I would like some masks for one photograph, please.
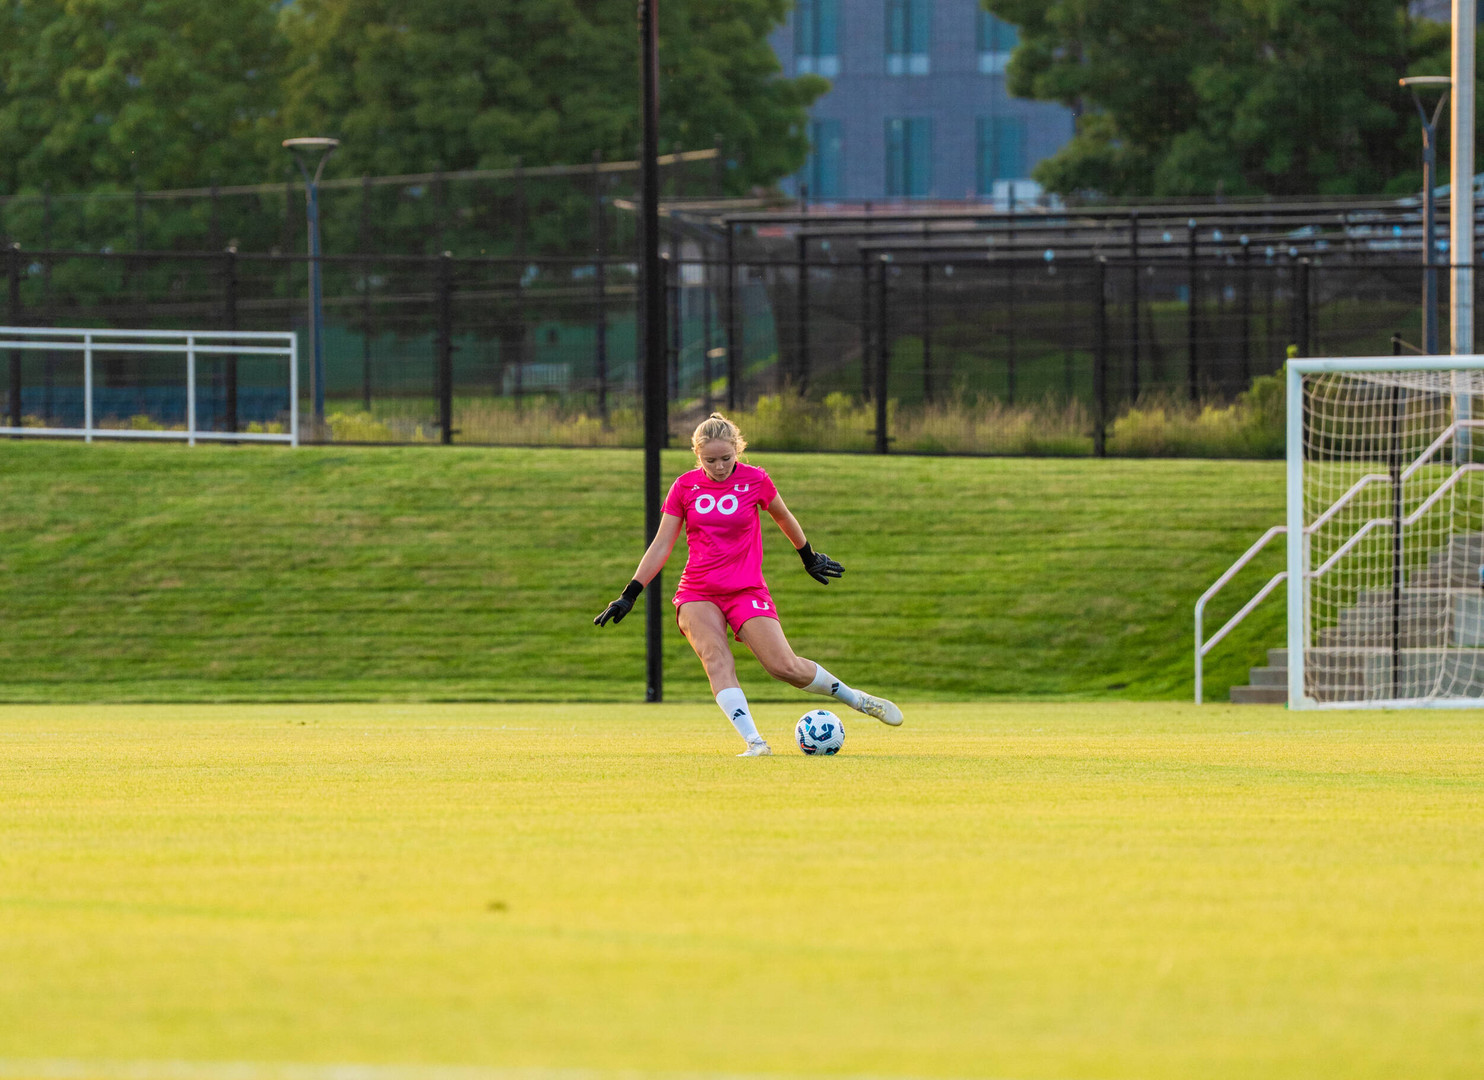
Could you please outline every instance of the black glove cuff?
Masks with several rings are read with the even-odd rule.
[[[645,586],[636,579],[633,579],[623,590],[621,595],[632,604],[642,592]]]
[[[812,564],[814,557],[814,553],[809,542],[806,540],[804,544],[797,550],[804,565],[808,567]]]

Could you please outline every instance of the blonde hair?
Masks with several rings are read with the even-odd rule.
[[[692,440],[692,450],[699,457],[701,450],[708,442],[719,440],[731,443],[738,458],[746,451],[747,442],[736,425],[720,413],[714,412],[694,429]]]

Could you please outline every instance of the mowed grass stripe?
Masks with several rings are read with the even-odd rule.
[[[7,1080],[637,1080],[640,1076],[652,1080],[795,1080],[804,1074],[759,1074],[580,1069],[505,1068],[422,1065],[370,1065],[354,1063],[311,1064],[291,1062],[221,1061],[93,1061],[62,1058],[37,1060],[0,1061],[0,1078]],[[916,1077],[840,1077],[836,1080],[919,1080]]]
[[[841,757],[736,760],[736,739],[710,705],[407,704],[5,707],[0,720],[0,1061],[257,1062],[771,1075],[1068,1078],[1474,1077],[1483,1047],[1484,750],[1474,713],[1323,714],[1169,704],[917,705],[901,730],[851,719]],[[781,751],[798,709],[763,703],[759,723]]]
[[[11,701],[330,698],[637,699],[643,691],[642,609],[623,625],[596,631],[590,617],[627,581],[642,550],[642,457],[634,451],[201,447],[0,443],[0,595],[8,630],[0,639],[0,697]],[[783,537],[766,521],[766,571],[795,646],[845,679],[908,699],[1048,696],[1162,698],[1190,693],[1190,605],[1231,560],[1282,513],[1282,465],[1270,462],[1086,461],[755,454],[752,461],[770,469],[816,545],[848,566],[845,580],[822,588],[805,576]],[[1207,691],[1216,697],[1282,638],[1282,605],[1269,604],[1212,657]],[[666,631],[667,695],[695,701],[709,696],[698,665],[674,629]],[[1279,565],[1277,551],[1212,612],[1213,627]],[[794,700],[746,660],[746,689],[759,700]],[[668,628],[683,542],[657,596]],[[665,455],[667,478],[689,467],[688,454]]]

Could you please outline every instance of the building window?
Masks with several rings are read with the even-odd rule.
[[[1027,175],[1026,154],[1026,121],[1019,117],[995,116],[979,118],[978,126],[978,193],[983,196],[995,196],[996,182],[1025,179]]]
[[[797,0],[794,13],[795,49],[795,69],[797,74],[811,73],[832,78],[838,75],[840,67],[838,49],[839,0]]]
[[[1019,33],[1016,27],[981,9],[978,13],[977,38],[979,71],[983,74],[1002,74],[1019,39]]]
[[[886,120],[886,193],[888,197],[920,198],[930,195],[932,184],[931,164],[932,158],[932,121],[927,118],[898,118]]]
[[[805,167],[804,179],[808,187],[808,196],[812,199],[837,199],[843,196],[842,176],[843,172],[841,122],[837,120],[820,120],[810,123],[811,152]]]
[[[886,62],[888,75],[930,75],[930,32],[932,13],[931,0],[886,0]]]

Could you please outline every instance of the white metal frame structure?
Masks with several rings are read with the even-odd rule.
[[[1290,360],[1287,366],[1287,524],[1271,527],[1200,597],[1195,606],[1195,702],[1203,701],[1203,658],[1281,583],[1287,582],[1288,705],[1292,708],[1364,708],[1408,706],[1449,707],[1482,707],[1484,699],[1473,697],[1396,697],[1365,700],[1319,701],[1306,692],[1306,647],[1310,641],[1311,596],[1315,584],[1376,532],[1399,525],[1401,531],[1415,525],[1456,491],[1463,479],[1484,472],[1484,465],[1473,461],[1474,432],[1484,430],[1484,421],[1471,418],[1471,397],[1479,393],[1477,372],[1484,372],[1484,355],[1313,359]],[[1430,372],[1452,372],[1452,419],[1408,462],[1396,461],[1394,473],[1370,470],[1347,481],[1349,487],[1311,521],[1305,523],[1305,425],[1304,376],[1314,374],[1399,375]],[[1275,575],[1208,640],[1204,638],[1204,612],[1208,603],[1279,534],[1286,537],[1286,568]],[[1398,485],[1410,481],[1424,483],[1423,491],[1405,513],[1399,498],[1387,517],[1369,517],[1340,538],[1319,567],[1310,567],[1313,539],[1325,527],[1343,519],[1341,512],[1363,506],[1362,498],[1376,485]],[[1453,464],[1446,476],[1430,477],[1424,470],[1442,467],[1450,442],[1453,448]]]
[[[1394,482],[1391,474],[1373,471],[1359,477],[1331,506],[1310,523],[1305,524],[1305,425],[1304,376],[1314,374],[1392,374],[1412,372],[1463,372],[1484,370],[1484,355],[1312,359],[1290,360],[1286,369],[1287,413],[1287,589],[1288,702],[1289,708],[1480,707],[1484,702],[1475,698],[1391,698],[1319,702],[1306,692],[1305,676],[1312,586],[1375,529],[1392,526],[1393,517],[1368,519],[1318,567],[1310,567],[1310,538],[1373,484]],[[1450,440],[1467,449],[1470,433],[1484,423],[1468,417],[1468,409],[1458,407],[1455,395],[1454,418],[1420,455],[1397,474],[1403,482],[1434,461]],[[1408,514],[1397,513],[1396,519],[1404,528],[1417,522],[1466,475],[1484,471],[1484,465],[1458,460],[1450,474]]]
[[[1204,638],[1204,611],[1207,604],[1254,558],[1277,536],[1287,532],[1286,526],[1274,526],[1262,535],[1197,601],[1194,614],[1195,640],[1194,696],[1196,705],[1203,703],[1203,658],[1221,641],[1288,576],[1287,571],[1281,571],[1271,577],[1263,587],[1208,640]]]
[[[0,436],[78,437],[90,443],[96,438],[185,440],[190,446],[205,440],[299,444],[298,361],[297,336],[291,332],[192,331],[10,327],[0,326],[0,350],[19,350],[81,353],[84,388],[84,426],[80,428],[22,427],[0,426]],[[274,356],[286,358],[290,419],[287,433],[205,431],[197,429],[197,357],[203,355]],[[96,427],[94,407],[94,363],[98,353],[178,354],[184,356],[187,420],[184,431],[115,429]]]

